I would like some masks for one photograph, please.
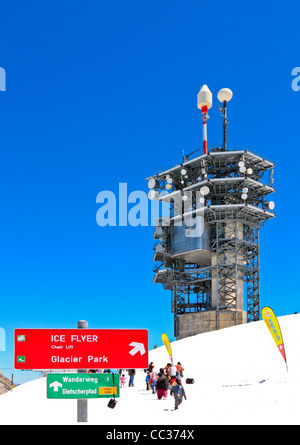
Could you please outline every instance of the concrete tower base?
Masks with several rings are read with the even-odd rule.
[[[218,313],[218,321],[217,318],[217,311],[209,311],[183,314],[178,317],[178,330],[179,334],[176,339],[179,340],[191,336],[207,332],[216,331],[214,330],[235,326],[235,325],[247,323],[247,313],[243,310],[238,309],[237,312],[233,311],[221,312]]]

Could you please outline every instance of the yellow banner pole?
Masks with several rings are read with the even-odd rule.
[[[279,323],[276,316],[274,312],[271,308],[266,306],[262,310],[262,317],[270,332],[286,364],[286,368],[288,372],[288,369],[286,357],[283,339]]]
[[[171,345],[168,337],[167,334],[163,333],[161,336],[163,342],[166,348],[170,358],[172,365],[173,363],[173,359]]]

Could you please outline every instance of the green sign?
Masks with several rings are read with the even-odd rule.
[[[47,375],[47,398],[56,399],[77,399],[100,398],[104,398],[119,397],[119,373],[89,373],[83,374],[65,373],[53,374],[51,373]]]

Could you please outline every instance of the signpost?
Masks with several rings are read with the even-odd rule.
[[[59,370],[60,369],[83,369],[148,368],[148,330],[102,329],[15,329],[15,369],[22,370],[47,369]]]
[[[52,399],[77,399],[100,398],[111,398],[112,396],[119,397],[119,380],[120,378],[118,373],[113,374],[109,373],[96,374],[90,373],[81,374],[67,373],[53,374],[51,373],[47,375],[47,398]]]
[[[77,323],[77,329],[15,329],[15,369],[22,370],[34,370],[38,369],[51,370],[76,370],[78,374],[47,374],[47,398],[77,399],[77,422],[87,422],[88,417],[87,406],[88,398],[119,397],[119,374],[105,373],[86,373],[90,369],[131,369],[148,367],[148,330],[110,329],[89,329],[86,321],[82,320]]]
[[[87,422],[88,420],[88,400],[86,399],[77,399],[77,422]],[[77,328],[80,329],[88,329],[88,322],[84,320],[79,320],[77,323]],[[78,374],[87,372],[87,370],[85,369],[79,369],[77,370]]]

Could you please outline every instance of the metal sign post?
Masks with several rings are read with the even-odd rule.
[[[15,329],[15,369],[26,370],[46,369],[51,370],[73,370],[78,374],[56,374],[53,381],[47,376],[47,398],[77,398],[77,422],[88,422],[88,398],[119,397],[119,376],[110,373],[102,376],[97,373],[87,373],[91,369],[96,370],[100,368],[111,369],[145,369],[148,365],[148,331],[144,329],[88,329],[88,321],[80,320],[77,324],[77,329]]]
[[[88,400],[86,399],[77,399],[77,422],[87,422],[88,420]],[[88,322],[83,320],[81,320],[77,322],[77,328],[80,329],[88,329]],[[78,371],[79,375],[81,373],[87,373],[88,369],[79,369]]]

